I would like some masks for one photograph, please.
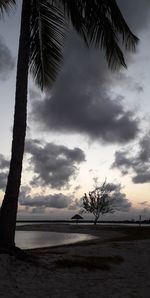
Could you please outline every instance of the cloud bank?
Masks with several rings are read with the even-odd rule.
[[[133,112],[125,108],[123,102],[123,96],[112,94],[109,89],[111,78],[113,74],[108,71],[105,60],[102,53],[93,49],[88,50],[78,36],[73,33],[68,42],[65,51],[64,66],[55,84],[53,91],[47,91],[44,100],[33,101],[32,111],[34,120],[38,120],[42,124],[43,130],[64,133],[77,133],[81,135],[86,135],[89,139],[101,141],[108,143],[124,143],[129,141],[135,137],[138,131],[138,121]]]
[[[142,137],[139,141],[137,153],[136,151],[134,154],[133,147],[131,151],[128,147],[126,150],[120,150],[115,152],[115,157],[114,161],[112,165],[112,168],[116,168],[120,170],[123,175],[130,174],[134,183],[146,183],[150,182],[150,132],[147,133],[147,134]]]
[[[32,197],[30,195],[26,196],[22,196],[22,193],[21,193],[19,201],[19,203],[21,206],[38,208],[40,211],[42,207],[43,209],[48,208],[63,209],[68,207],[71,202],[71,198],[60,193],[52,195],[39,195]]]
[[[78,165],[85,161],[85,155],[82,150],[78,148],[70,149],[65,146],[59,145],[52,143],[46,143],[44,146],[40,141],[34,140],[28,140],[26,143],[26,152],[30,154],[29,162],[30,168],[34,171],[35,175],[31,182],[31,186],[49,186],[53,188],[60,189],[60,188],[69,186],[69,183],[72,178],[75,178],[78,172]]]

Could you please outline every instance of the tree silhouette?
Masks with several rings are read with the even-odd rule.
[[[81,213],[85,212],[93,214],[95,218],[94,222],[95,226],[97,222],[101,214],[102,215],[108,213],[114,213],[117,209],[118,211],[118,206],[116,206],[115,201],[115,195],[116,189],[113,184],[106,183],[106,180],[100,187],[96,187],[94,190],[89,192],[87,196],[86,192],[83,198],[83,208],[81,211]]]

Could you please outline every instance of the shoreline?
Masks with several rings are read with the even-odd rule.
[[[139,236],[136,237],[137,232],[141,232],[145,231],[147,235],[150,235],[150,227],[146,226],[141,227],[137,226],[132,226],[112,225],[88,225],[72,224],[74,225],[62,224],[57,224],[47,223],[49,224],[44,223],[46,224],[41,224],[25,225],[19,226],[15,229],[18,231],[36,231],[66,233],[74,233],[85,234],[96,237],[92,239],[78,241],[74,243],[65,244],[53,246],[41,247],[31,249],[27,249],[29,252],[29,250],[48,249],[66,246],[77,246],[81,244],[86,247],[86,243],[97,245],[95,244],[100,245],[100,243],[110,242],[110,243],[116,240],[118,242],[119,239],[123,240],[125,239],[126,242],[126,235],[130,234],[130,233],[134,235],[134,231],[135,233],[135,239],[130,239],[130,237],[129,236],[129,241],[131,240],[136,241],[134,240],[140,241],[143,237],[141,237],[138,240]],[[150,236],[146,239],[150,240]],[[144,238],[145,240],[145,233],[144,234]]]
[[[73,225],[63,224],[59,225],[61,224],[43,223],[45,224],[34,224],[17,226],[16,231],[37,231],[46,232],[65,233],[69,233],[73,234],[75,233],[87,235],[95,238],[91,239],[83,240],[75,242],[64,244],[57,245],[53,246],[41,247],[31,249],[27,249],[28,251],[31,250],[45,249],[61,247],[66,246],[74,246],[79,244],[79,245],[83,243],[83,245],[87,243],[97,243],[109,240],[109,238],[122,236],[122,230],[120,233],[120,228],[121,230],[123,229],[119,225],[114,227],[113,225],[109,226],[104,226],[97,225],[96,227],[93,223],[93,225],[83,225],[77,224]]]
[[[150,286],[149,282],[150,278],[150,270],[149,266],[150,258],[150,228],[144,228],[112,226],[96,226],[64,225],[46,224],[45,227],[42,225],[18,226],[19,230],[43,230],[59,232],[78,233],[87,233],[100,238],[92,240],[79,242],[73,244],[27,250],[31,255],[39,261],[37,265],[26,263],[4,255],[0,255],[0,277],[1,281],[0,286],[0,293],[3,298],[12,298],[16,297],[25,298],[95,298],[99,297],[104,298],[149,298]]]

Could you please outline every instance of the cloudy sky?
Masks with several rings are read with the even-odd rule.
[[[121,210],[104,218],[111,219],[138,219],[140,213],[143,218],[150,218],[150,131],[149,127],[150,105],[149,95],[150,91],[150,0],[119,0],[117,1],[126,20],[133,32],[139,37],[140,41],[135,54],[125,53],[126,62],[128,66],[128,70],[122,69],[116,73],[109,71],[103,54],[99,50],[86,48],[84,44],[74,31],[71,31],[65,42],[63,66],[52,88],[41,93],[30,77],[29,84],[28,124],[21,192],[20,193],[19,217],[25,218],[68,219],[79,210],[82,196],[87,192],[93,190],[96,180],[99,185],[107,178],[108,182],[113,183],[118,190],[116,197]],[[1,20],[0,41],[0,99],[1,103],[0,116],[0,133],[1,137],[0,154],[0,197],[3,198],[9,164],[13,118],[16,64],[20,21],[20,6],[12,11],[9,16]]]

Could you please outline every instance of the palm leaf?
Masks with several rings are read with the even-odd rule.
[[[32,4],[31,21],[31,40],[30,63],[30,70],[37,84],[43,89],[43,87],[52,83],[55,79],[61,63],[62,61],[62,47],[64,30],[65,24],[63,16],[60,11],[59,8],[53,5],[53,1],[45,0],[33,0]]]
[[[135,50],[135,47],[139,39],[132,33],[124,19],[115,0],[58,0],[63,5],[65,14],[69,17],[73,25],[77,32],[81,34],[85,41],[90,43],[96,46],[104,51],[110,68],[115,69],[121,65],[126,67],[123,52],[121,47],[121,43],[128,50]]]
[[[104,50],[108,64],[111,69],[115,69],[121,65],[125,67],[126,67],[126,63],[125,62],[123,53],[118,44],[119,44],[117,34],[110,21],[106,16],[101,15],[101,21],[96,25],[91,23],[91,25],[89,28],[88,34],[90,38],[91,43],[100,48]]]
[[[126,65],[120,43],[124,44],[126,49],[131,50],[135,50],[135,47],[138,41],[138,39],[131,31],[125,21],[117,5],[115,0],[100,0],[102,1],[95,0],[91,1],[89,0],[83,0],[85,7],[85,15],[87,26],[87,34],[89,39],[91,43],[104,50],[108,63],[108,64],[111,69],[115,69],[121,65],[126,67]]]
[[[131,31],[125,21],[117,5],[115,0],[44,0],[32,0],[31,25],[31,41],[30,64],[30,70],[33,75],[36,82],[41,88],[55,80],[58,71],[62,60],[62,39],[63,39],[65,23],[64,18],[67,18],[74,28],[82,37],[86,43],[96,46],[104,51],[110,68],[115,69],[121,65],[126,67],[124,56],[122,49],[122,45],[129,50],[135,50],[138,39]]]
[[[82,37],[87,45],[88,45],[87,35],[86,32],[86,28],[84,12],[84,1],[80,0],[59,0],[56,2],[60,3],[61,6],[63,10],[64,16],[67,19],[71,22],[71,24],[74,28]]]
[[[126,49],[133,50],[134,52],[135,48],[135,47],[138,41],[138,39],[131,31],[121,13],[116,3],[116,1],[112,0],[105,0],[106,2],[107,7],[110,7],[108,8],[109,14],[109,16],[111,20],[113,27],[114,25],[115,30],[119,32],[121,34],[122,40],[122,41],[125,45]]]
[[[3,15],[6,10],[7,13],[9,9],[15,4],[16,4],[16,0],[0,0],[0,14],[2,14]]]

